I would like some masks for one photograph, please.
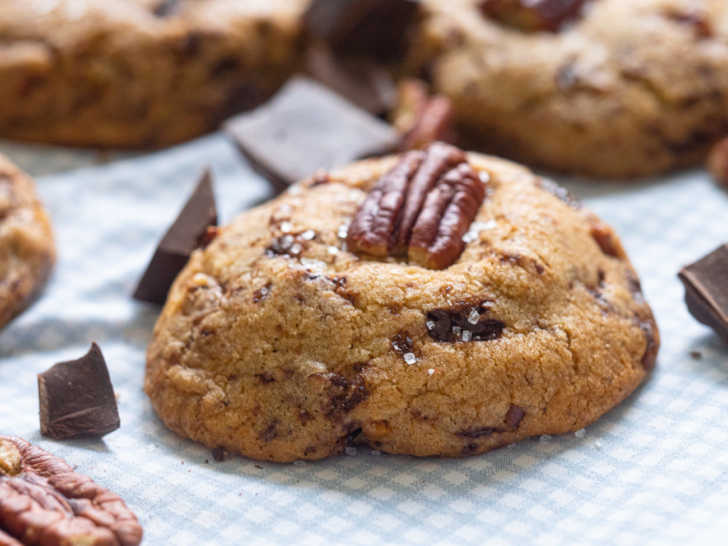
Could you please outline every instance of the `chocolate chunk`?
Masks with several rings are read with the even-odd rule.
[[[106,364],[100,349],[96,343],[92,343],[90,350],[86,355],[77,360],[58,363],[38,376],[41,434],[56,439],[64,439],[85,436],[99,437],[118,429],[120,424],[116,400]]]
[[[415,0],[313,0],[304,17],[304,21],[307,31],[312,37],[325,41],[339,52],[352,55],[366,55],[388,60],[396,58],[402,53],[407,41],[408,31],[418,19],[419,3]]]
[[[306,58],[306,70],[312,77],[344,97],[359,107],[375,115],[381,115],[393,109],[397,92],[391,73],[378,63],[365,59],[357,58],[353,59],[337,57],[327,46],[314,46],[308,50]]]
[[[227,122],[224,128],[235,140],[250,162],[280,190],[297,181],[312,175],[318,170],[346,164],[353,160],[394,150],[398,143],[398,135],[393,128],[324,87],[308,78],[299,77],[291,80],[266,104],[252,111],[238,115]]]
[[[209,170],[205,170],[197,186],[177,218],[159,244],[133,295],[134,299],[162,305],[165,302],[168,290],[178,274],[186,264],[193,251],[209,242],[214,237],[208,228],[217,225],[217,213],[212,186],[212,177]]]
[[[512,404],[507,412],[504,420],[507,426],[512,429],[516,429],[525,415],[525,411],[520,407]]]
[[[211,450],[213,458],[216,462],[222,462],[226,459],[227,455],[227,453],[225,449],[221,447],[217,447]]]
[[[685,288],[685,300],[690,312],[696,320],[710,327],[728,344],[728,244],[724,244],[711,253],[694,263],[683,268],[678,275]]]
[[[556,32],[567,22],[579,16],[586,0],[480,0],[480,8],[484,15],[496,19],[503,23],[517,28],[523,31],[549,31]]]
[[[435,309],[428,312],[427,316],[426,327],[431,338],[438,342],[473,341],[485,341],[497,339],[501,334],[506,325],[502,321],[487,317],[488,310],[487,305],[483,304],[473,306],[464,304],[446,309]]]

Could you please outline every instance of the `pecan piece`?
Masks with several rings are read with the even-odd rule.
[[[430,95],[424,82],[414,79],[406,79],[399,84],[397,92],[397,103],[391,117],[393,125],[402,136],[401,149],[405,150],[414,149],[421,149],[436,141],[445,141],[452,142],[454,138],[454,113],[452,103],[448,98],[442,95]]]
[[[586,0],[481,0],[480,7],[482,13],[501,22],[524,31],[557,31],[565,22],[578,16]]]
[[[728,188],[728,138],[724,138],[714,145],[710,152],[708,159],[708,168],[710,173],[716,182]]]
[[[120,497],[102,488],[89,478],[76,473],[66,462],[20,439],[0,436],[0,545],[40,544],[44,546],[84,544],[90,546],[135,546],[141,543],[142,529],[133,513],[129,510]]]
[[[395,167],[381,177],[358,210],[348,230],[347,243],[350,249],[379,257],[390,255],[407,255],[411,262],[433,269],[442,269],[454,263],[464,248],[462,237],[470,226],[485,195],[485,187],[479,176],[468,163],[464,152],[450,145],[438,142],[429,146],[424,152],[414,151],[406,153]]]

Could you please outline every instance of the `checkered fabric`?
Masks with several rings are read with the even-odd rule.
[[[728,239],[728,197],[702,172],[691,172],[637,185],[590,184],[571,180],[566,184],[617,230],[643,279],[644,290],[657,315],[663,342],[657,368],[650,380],[629,399],[588,429],[568,436],[534,439],[478,457],[450,460],[387,456],[365,449],[316,463],[266,464],[235,457],[216,463],[208,450],[175,436],[158,421],[142,391],[146,346],[159,309],[130,300],[129,296],[155,245],[188,196],[203,165],[213,165],[222,221],[269,195],[266,183],[251,171],[232,145],[219,133],[159,154],[39,178],[39,190],[55,222],[60,264],[42,299],[0,334],[0,433],[19,435],[59,455],[126,499],[144,524],[146,545],[229,544],[606,544],[633,545],[728,543],[724,513],[728,513],[728,427],[722,420],[728,413],[728,348],[687,313],[676,271]],[[93,340],[102,346],[119,399],[122,428],[100,441],[51,442],[39,435],[36,375],[58,361],[81,356]],[[43,154],[24,164],[43,170]]]

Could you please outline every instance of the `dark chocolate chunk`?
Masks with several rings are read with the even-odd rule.
[[[397,92],[392,75],[382,66],[374,61],[358,58],[353,59],[337,57],[327,46],[313,46],[308,50],[306,58],[306,70],[312,77],[344,97],[359,107],[375,115],[381,115],[393,109]]]
[[[291,80],[266,104],[252,111],[238,115],[227,122],[224,128],[235,140],[250,162],[280,190],[297,181],[312,175],[318,170],[346,164],[353,160],[394,150],[398,143],[398,135],[393,128],[319,84],[307,78],[299,77]]]
[[[690,312],[696,320],[710,327],[728,344],[728,244],[724,244],[711,253],[694,263],[683,268],[678,275],[685,288],[685,300]]]
[[[401,55],[406,44],[408,31],[418,19],[419,5],[418,0],[313,0],[304,17],[306,29],[312,37],[325,41],[338,51],[345,54],[374,56],[384,60],[390,60]]]
[[[119,428],[120,424],[116,400],[106,364],[100,349],[96,343],[92,343],[90,350],[86,355],[77,360],[58,363],[38,376],[41,434],[56,439],[65,439],[86,436],[100,437]]]
[[[153,7],[152,11],[156,16],[161,17],[167,17],[175,14],[179,7],[180,1],[178,0],[161,0]]]
[[[489,309],[483,304],[474,306],[465,304],[446,309],[434,309],[427,313],[426,327],[431,338],[438,342],[473,341],[485,341],[497,339],[501,334],[506,325],[502,321],[486,317]]]
[[[134,299],[159,304],[164,304],[169,289],[177,275],[186,264],[193,251],[211,241],[211,232],[207,229],[217,225],[217,213],[212,186],[212,177],[209,170],[205,170],[197,186],[177,218],[159,244],[133,295]]]
[[[216,462],[222,462],[226,459],[227,453],[225,449],[221,447],[217,447],[211,450],[213,458]]]

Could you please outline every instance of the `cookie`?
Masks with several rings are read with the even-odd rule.
[[[24,309],[43,286],[52,268],[55,258],[55,252],[52,233],[48,217],[36,195],[33,181],[2,156],[0,156],[0,329]]]
[[[471,145],[533,164],[564,172],[607,177],[629,177],[651,175],[703,161],[709,146],[727,131],[728,120],[728,4],[717,0],[594,0],[589,2],[542,0],[527,3],[521,0],[424,0],[426,16],[410,52],[410,68],[431,74],[433,89],[451,98],[461,130]]]
[[[239,2],[220,0],[53,0],[46,2],[3,2],[0,6],[0,122],[0,135],[25,140],[110,147],[160,146],[185,140],[210,130],[231,113],[255,105],[274,91],[293,69],[299,51],[300,17],[307,0],[258,0]]]
[[[551,182],[516,164],[437,143],[422,151],[363,161],[301,182],[276,199],[240,215],[203,250],[196,251],[172,287],[148,349],[145,389],[161,419],[176,433],[207,445],[266,460],[318,459],[341,452],[350,444],[364,444],[388,453],[453,456],[477,454],[530,436],[571,432],[589,424],[629,395],[653,368],[659,343],[657,326],[641,292],[639,280],[613,230]]]

